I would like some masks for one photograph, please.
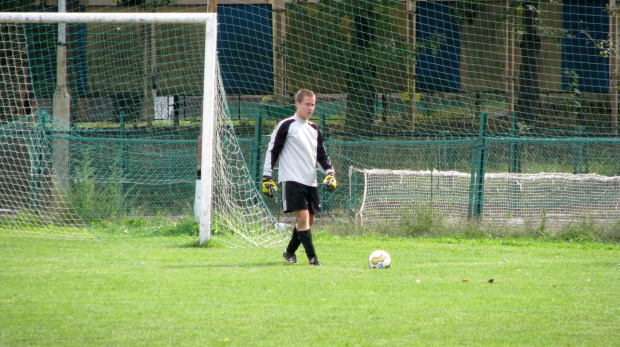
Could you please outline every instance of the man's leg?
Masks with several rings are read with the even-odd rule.
[[[297,223],[298,236],[301,243],[304,247],[307,256],[309,260],[310,265],[323,265],[318,261],[312,239],[311,229],[310,228],[314,221],[314,215],[309,213],[309,210],[298,210],[294,212],[296,217]]]
[[[310,228],[314,221],[314,215],[309,213],[309,210],[305,209],[306,210],[298,210],[294,211],[294,212],[296,219],[296,227],[298,231],[311,229]]]
[[[291,239],[283,254],[283,257],[289,262],[293,263],[297,263],[296,257],[295,253],[299,247],[301,243],[301,241],[299,237],[299,232],[297,231],[297,227],[294,227]]]
[[[295,254],[299,246],[300,246],[301,242],[299,238],[299,233],[296,227],[293,230],[292,236],[290,241],[286,249],[287,253],[291,254]]]

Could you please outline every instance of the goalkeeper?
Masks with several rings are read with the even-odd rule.
[[[311,90],[303,89],[296,93],[295,98],[296,113],[292,116],[281,121],[275,126],[267,149],[263,173],[262,192],[271,198],[278,189],[278,185],[271,176],[278,161],[278,182],[281,187],[284,213],[295,213],[296,223],[290,242],[282,255],[287,261],[293,263],[297,262],[295,253],[302,243],[310,265],[321,266],[316,254],[312,239],[311,227],[315,219],[315,215],[321,211],[317,180],[317,168],[325,174],[323,183],[329,191],[338,188],[334,170],[323,143],[323,135],[317,126],[309,120],[314,111],[316,100],[315,94]]]

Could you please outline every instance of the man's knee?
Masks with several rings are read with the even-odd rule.
[[[310,214],[308,210],[298,210],[300,211],[295,211],[297,227],[298,230],[306,230],[310,228],[312,219]]]

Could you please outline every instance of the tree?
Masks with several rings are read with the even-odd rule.
[[[521,60],[518,99],[515,108],[516,113],[519,120],[525,123],[532,124],[536,123],[541,110],[540,91],[539,65],[541,53],[541,38],[537,30],[539,14],[539,0],[535,1],[524,1],[522,5],[523,17],[523,32],[520,44],[521,54]]]
[[[29,8],[39,2],[38,0],[4,0],[0,2],[0,12],[20,12],[29,10]]]
[[[327,88],[334,92],[347,94],[346,131],[354,133],[365,133],[371,130],[374,122],[375,108],[379,69],[393,70],[395,66],[402,66],[415,60],[416,51],[399,32],[399,19],[389,11],[403,4],[398,0],[324,0],[311,4],[309,0],[294,0],[287,8],[289,22],[288,37],[295,37],[277,48],[277,52],[284,52],[289,68],[289,81],[304,81],[318,74],[338,79],[337,85],[331,85]]]
[[[350,46],[350,56],[348,60],[348,73],[346,79],[347,95],[348,93],[347,108],[348,114],[346,120],[347,127],[362,132],[371,131],[375,112],[375,103],[376,93],[377,61],[373,52],[376,36],[376,18],[378,14],[374,7],[375,1],[359,0],[356,6],[351,6],[351,14],[353,18],[352,36]]]

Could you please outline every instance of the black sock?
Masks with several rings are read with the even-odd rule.
[[[313,243],[312,238],[311,230],[309,229],[305,231],[298,231],[299,238],[304,247],[306,254],[308,258],[309,259],[310,259],[317,256],[316,255]]]
[[[295,254],[301,243],[301,241],[299,237],[299,233],[295,227],[293,230],[292,236],[290,241],[285,251],[289,254]]]

